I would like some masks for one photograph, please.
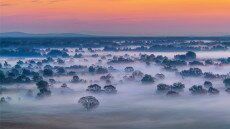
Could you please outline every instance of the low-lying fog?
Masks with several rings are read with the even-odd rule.
[[[52,95],[43,99],[29,98],[25,96],[26,89],[33,89],[35,96],[38,91],[35,84],[14,84],[8,87],[12,91],[0,95],[2,97],[10,96],[13,99],[9,101],[9,105],[1,107],[1,116],[0,120],[3,126],[11,128],[20,127],[23,129],[33,128],[34,129],[45,128],[49,129],[53,128],[92,129],[106,129],[110,128],[119,129],[152,129],[156,128],[163,129],[230,129],[230,107],[229,94],[224,91],[225,87],[222,80],[211,80],[214,87],[220,90],[220,95],[200,95],[196,96],[192,95],[188,89],[194,85],[204,85],[205,78],[195,77],[182,78],[173,72],[164,71],[161,67],[153,63],[148,66],[142,62],[138,62],[122,64],[108,64],[104,60],[100,63],[97,62],[100,57],[96,58],[91,57],[85,53],[84,57],[89,61],[85,62],[83,58],[77,59],[67,59],[66,66],[77,64],[89,66],[93,64],[97,64],[103,66],[112,66],[119,71],[110,73],[115,77],[112,83],[117,89],[117,94],[110,95],[104,94],[94,94],[85,91],[90,84],[98,84],[103,87],[107,84],[99,79],[101,75],[77,74],[82,79],[87,80],[87,83],[70,83],[72,76],[51,77],[58,82],[51,87]],[[118,82],[126,75],[131,75],[123,70],[128,66],[132,66],[136,70],[140,70],[145,74],[149,74],[153,76],[159,73],[165,74],[165,79],[157,81],[153,84],[143,84],[139,81],[124,82]],[[181,82],[185,84],[185,90],[181,92],[179,97],[171,97],[156,93],[156,84],[163,83],[171,85],[176,82]],[[90,95],[97,98],[101,104],[98,107],[87,112],[78,102],[81,97]],[[216,74],[226,74],[230,72],[230,65],[224,66],[197,66],[205,72],[212,72]],[[230,56],[229,50],[224,52],[197,52],[197,57],[201,59],[206,58],[225,58]],[[60,86],[64,83],[73,90],[69,93],[61,94]],[[179,53],[153,53],[156,55],[164,55],[170,58]],[[18,60],[7,58],[0,58],[1,62],[6,60],[11,64],[15,64]],[[124,52],[119,54],[123,55],[127,54],[138,57],[139,53]],[[114,55],[118,53],[98,52],[99,56],[109,54]],[[185,67],[178,67],[178,71],[189,69],[189,65]]]

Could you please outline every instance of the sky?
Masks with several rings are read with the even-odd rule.
[[[122,35],[145,36],[195,36],[199,35],[203,36],[222,35],[230,35],[230,0],[0,0],[0,32],[16,32],[39,33],[63,33],[67,32],[74,33],[104,35]]]

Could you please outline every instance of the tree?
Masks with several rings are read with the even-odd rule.
[[[208,93],[213,95],[218,94],[219,94],[219,90],[215,88],[211,87],[208,89]]]
[[[23,68],[22,70],[22,74],[27,76],[31,75],[31,71],[29,69]]]
[[[87,97],[83,97],[79,99],[78,103],[79,103],[87,110],[88,110],[98,107],[98,106],[100,103],[99,102],[95,97],[91,96],[85,96]]]
[[[88,87],[86,91],[88,91],[92,93],[99,93],[103,90],[101,90],[101,86],[97,85],[98,84],[94,84],[89,86]]]
[[[58,67],[57,69],[57,73],[60,74],[64,74],[66,72],[64,68],[62,67]]]
[[[37,95],[38,97],[42,97],[49,96],[51,95],[51,91],[49,90],[49,86],[47,81],[42,81],[44,80],[40,81],[36,83],[37,87],[39,90],[40,91]]]
[[[198,85],[195,85],[190,88],[189,89],[189,90],[192,94],[197,95],[206,94],[207,92],[206,88],[205,90],[201,85],[196,86]]]
[[[164,84],[160,83],[162,84],[158,84],[157,87],[157,91],[164,92],[168,92],[170,89],[170,85]]]
[[[20,60],[16,63],[19,65],[23,65],[24,63],[24,62]]]
[[[201,69],[197,68],[191,68],[188,70],[184,70],[181,72],[180,73],[181,75],[186,77],[187,76],[191,76],[195,77],[200,76],[203,74]]]
[[[116,87],[112,85],[106,85],[108,86],[104,86],[104,92],[108,94],[112,94],[117,93]]]
[[[92,66],[90,66],[88,70],[90,73],[93,73],[97,70]]]
[[[43,63],[39,61],[38,63],[37,61],[37,66],[41,67],[43,64]]]
[[[78,54],[77,52],[74,56],[74,58],[82,58],[84,56],[80,53]]]
[[[5,76],[4,72],[0,70],[0,83],[3,83],[5,80]]]
[[[48,54],[47,52],[47,56],[52,57],[69,57],[69,54],[67,52],[59,50],[51,50]]]
[[[64,64],[66,62],[60,58],[57,59],[58,64]]]
[[[132,75],[134,78],[142,78],[144,74],[140,71],[138,70],[137,70],[133,72]]]
[[[208,87],[212,87],[213,83],[212,85],[212,82],[208,81],[205,81],[204,84],[204,86],[210,88]]]
[[[128,72],[133,72],[134,70],[134,68],[132,67],[127,67],[123,70],[125,70],[125,72],[130,73]]]
[[[151,75],[145,74],[141,81],[143,83],[153,83],[154,81],[154,79]]]
[[[51,69],[54,68],[50,65],[46,65],[45,64],[44,69]]]
[[[191,51],[188,51],[186,54],[186,56],[187,58],[192,60],[196,59],[196,53]]]
[[[80,80],[79,76],[75,75],[75,77],[74,75],[71,81],[71,82],[75,83],[80,81]]]
[[[114,78],[111,74],[106,74],[108,75],[102,76],[101,75],[100,80],[105,81],[110,80]]]
[[[1,97],[0,101],[0,105],[3,105],[8,104],[8,103],[4,97]]]
[[[207,65],[211,65],[215,63],[210,59],[206,60],[205,59],[205,64]]]
[[[43,74],[45,76],[53,76],[53,71],[50,69],[44,69]]]
[[[176,83],[173,83],[173,86],[172,84],[171,89],[177,91],[181,91],[185,88],[185,84],[184,84],[180,82]]]
[[[34,80],[32,81],[38,82],[44,79],[43,78],[43,77],[38,74],[34,74],[36,75],[33,75],[32,79]]]
[[[101,67],[97,67],[96,72],[98,74],[103,74],[108,73],[108,72],[107,68]]]
[[[30,78],[24,75],[21,75],[17,77],[16,80],[18,83],[29,83],[31,81]]]
[[[226,87],[230,87],[230,78],[228,78],[224,80],[223,83],[224,83]]]

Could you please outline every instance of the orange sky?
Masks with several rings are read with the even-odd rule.
[[[70,32],[85,33],[107,35],[183,35],[213,35],[230,34],[230,0],[0,0],[0,28],[2,32],[9,31],[19,31],[35,33],[60,32]]]

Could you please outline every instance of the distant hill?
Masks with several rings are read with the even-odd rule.
[[[39,34],[35,34],[20,32],[3,32],[5,33],[0,33],[0,37],[95,37],[92,35],[81,34],[71,33],[53,33]]]
[[[21,37],[148,37],[153,38],[154,36],[153,37],[149,36],[111,36],[105,35],[107,36],[99,35],[89,35],[85,34],[71,33],[50,33],[36,34],[20,32],[2,32],[4,33],[0,33],[0,37],[4,38],[11,37],[16,37],[14,38]],[[199,37],[230,37],[230,35],[224,35],[222,36],[162,36],[164,37],[160,36],[158,36],[162,38],[179,37],[184,37],[188,38]]]

